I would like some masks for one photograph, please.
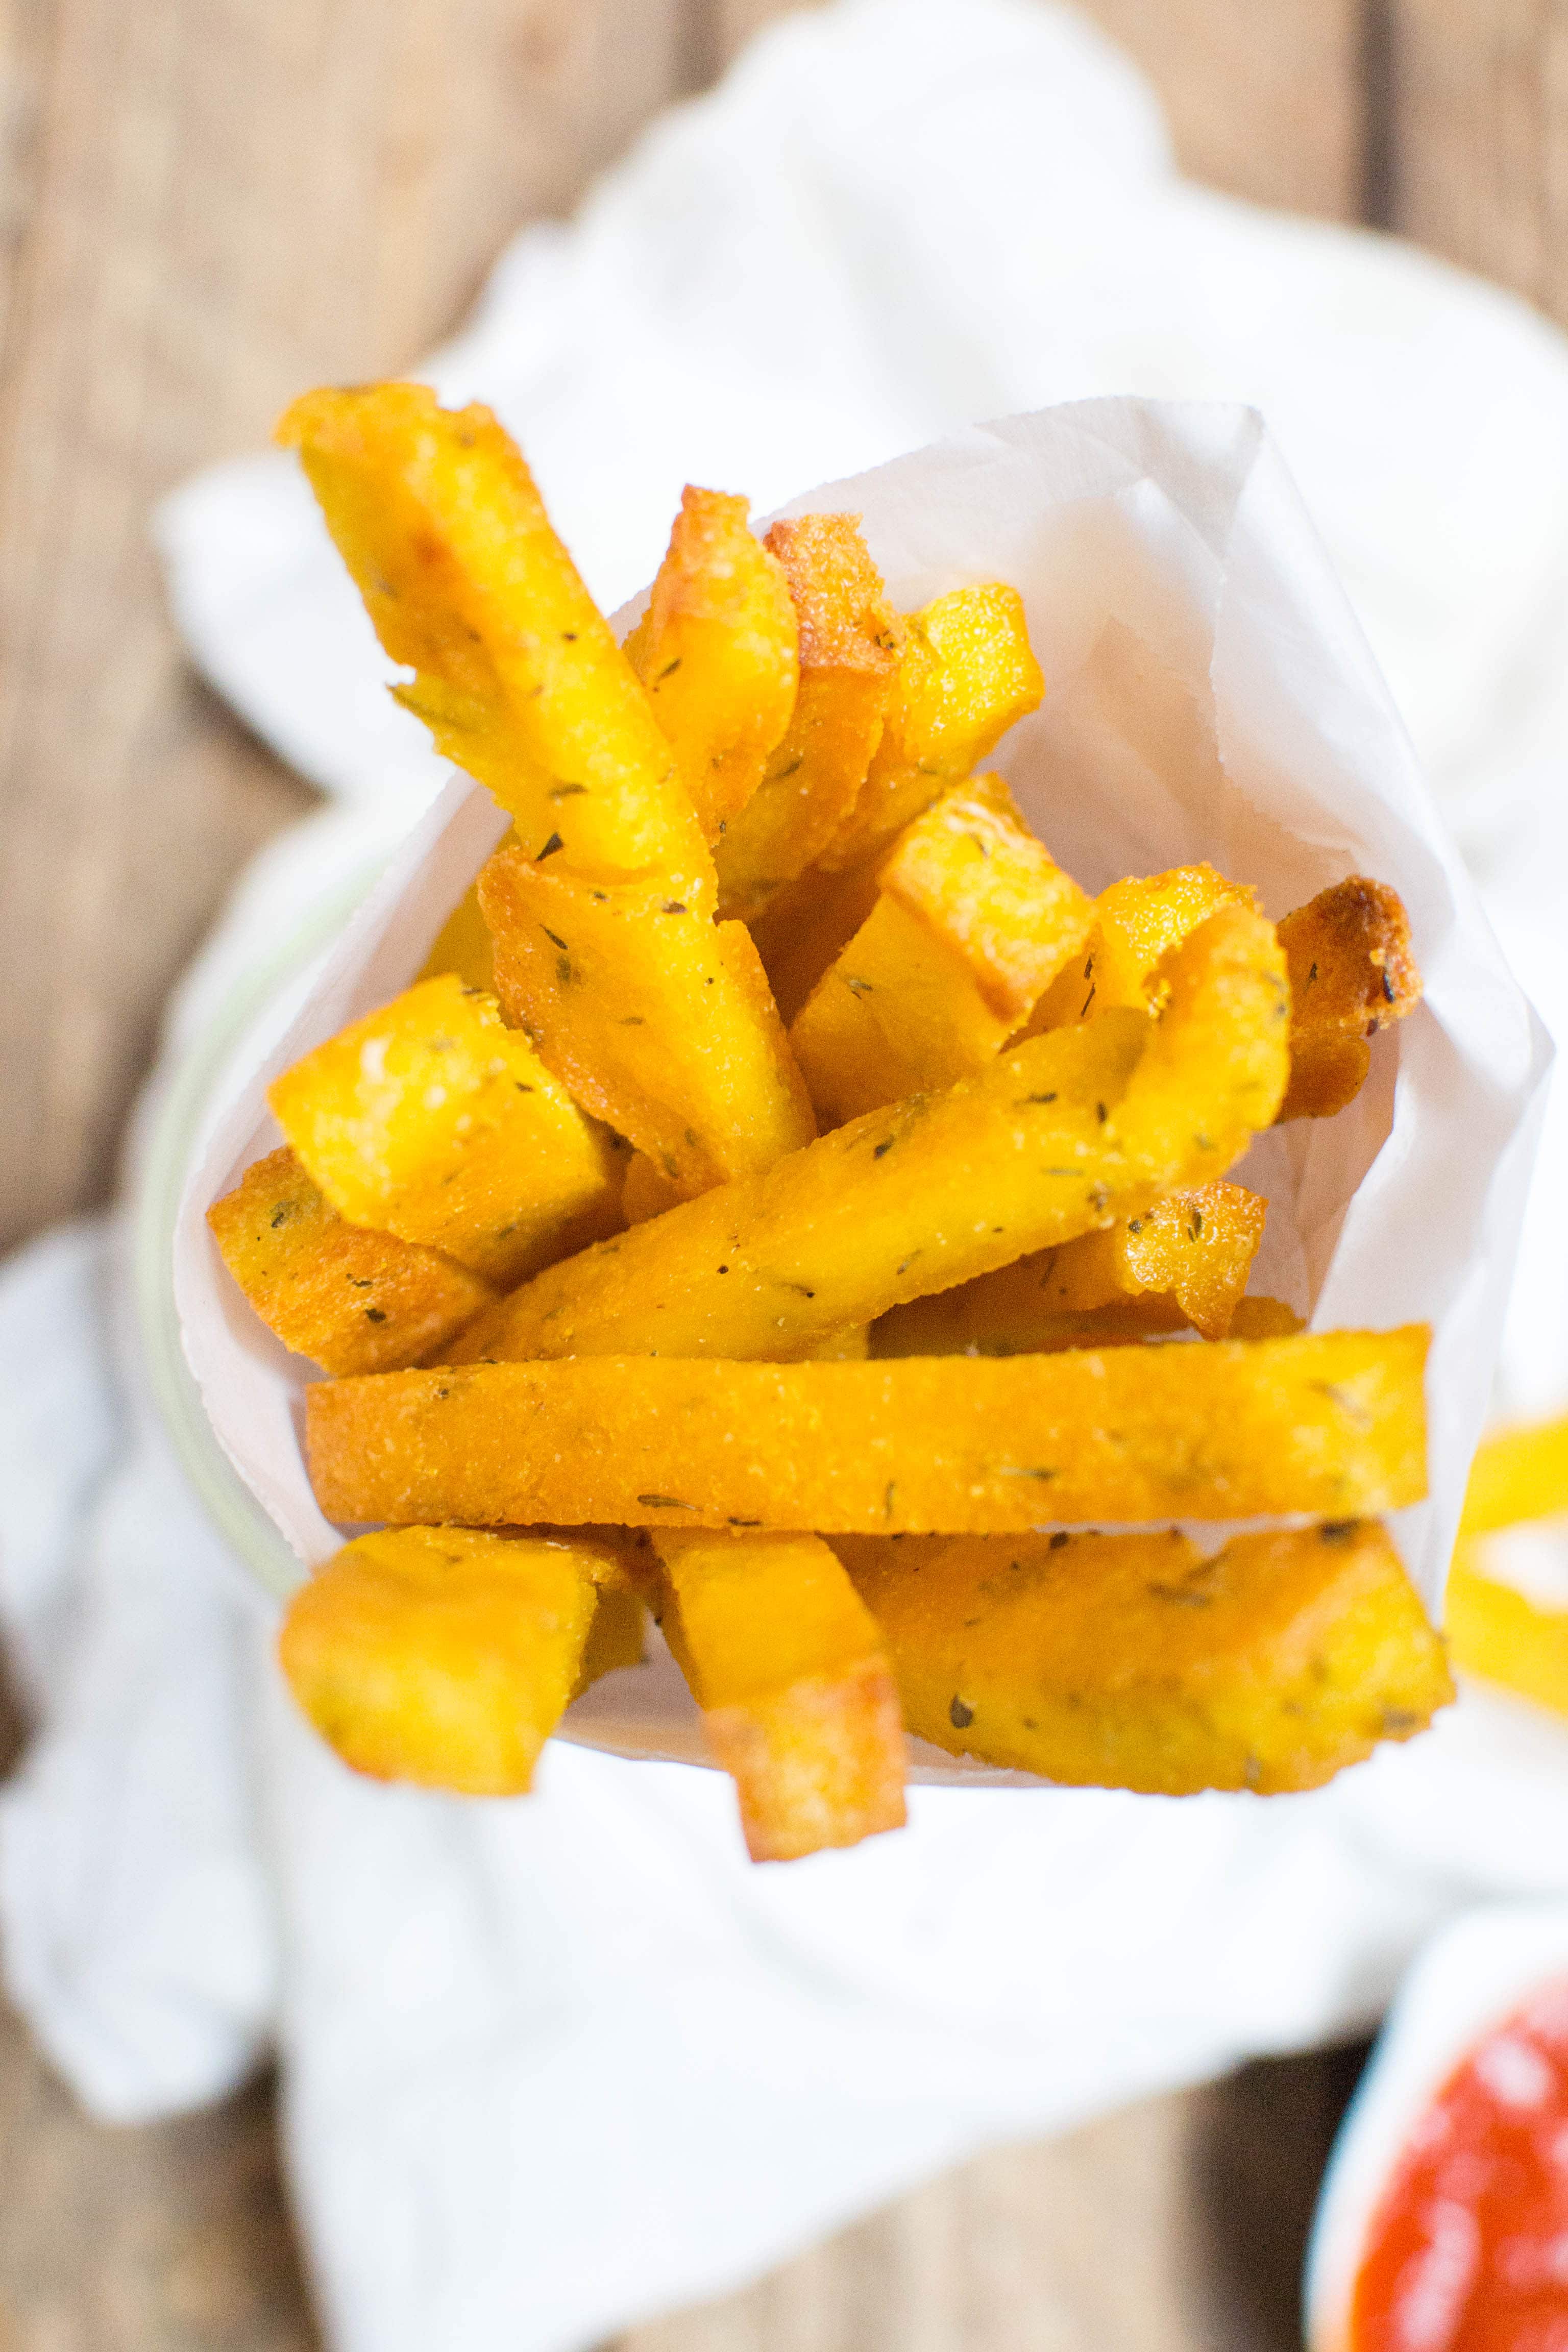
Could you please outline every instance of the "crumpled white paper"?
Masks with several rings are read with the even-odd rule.
[[[1276,918],[1352,870],[1394,883],[1406,903],[1426,994],[1415,1015],[1377,1040],[1373,1070],[1356,1104],[1331,1121],[1299,1122],[1258,1139],[1241,1171],[1271,1202],[1260,1287],[1285,1297],[1319,1328],[1430,1321],[1431,1498],[1400,1516],[1399,1541],[1436,1610],[1469,1458],[1487,1406],[1550,1048],[1497,950],[1476,896],[1422,786],[1406,737],[1277,452],[1251,410],[1107,399],[997,422],[792,501],[791,511],[852,510],[901,610],[963,583],[1000,578],[1020,589],[1048,692],[995,755],[1026,816],[1085,887],[1201,858],[1258,885]],[[267,1335],[224,1270],[204,1221],[206,1207],[279,1138],[264,1094],[277,1072],[416,976],[438,929],[507,824],[481,786],[450,785],[390,863],[260,1067],[247,1071],[186,1186],[174,1255],[185,1353],[225,1450],[304,1562],[318,1566],[340,1542],[310,1496],[297,1438],[305,1368]],[[675,1679],[657,1666],[606,1677],[567,1720],[563,1735],[628,1753],[700,1759],[694,1711]],[[989,1780],[986,1767],[926,1760],[923,1770]]]

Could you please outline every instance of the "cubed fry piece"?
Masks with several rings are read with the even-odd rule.
[[[929,804],[942,785],[973,774],[1012,725],[1039,706],[1046,683],[1029,645],[1024,604],[1015,588],[996,583],[958,589],[938,597],[903,622],[898,671],[883,733],[859,793],[817,863],[833,871],[855,865],[888,844]]]
[[[753,796],[791,719],[796,699],[798,626],[784,568],[750,530],[746,499],[688,486],[644,617],[624,648],[648,696],[660,728],[676,751],[683,778],[707,839],[713,844]]]
[[[1368,1039],[1385,1025],[1406,1015],[1420,1000],[1423,983],[1411,950],[1408,922],[1403,903],[1391,887],[1354,875],[1325,890],[1282,919],[1278,933],[1286,952],[1292,993],[1291,1078],[1279,1119],[1331,1116],[1354,1098],[1370,1066]]]
[[[776,522],[767,534],[766,548],[782,568],[798,624],[798,688],[787,728],[768,761],[761,785],[731,819],[715,851],[722,913],[751,920],[784,884],[801,875],[830,840],[858,794],[883,729],[898,667],[899,627],[854,516],[836,512]]]
[[[1406,1329],[1028,1356],[774,1364],[648,1356],[489,1363],[314,1384],[306,1394],[309,1468],[321,1508],[337,1523],[762,1527],[825,1532],[1015,1532],[1045,1523],[1386,1511],[1420,1498],[1426,1488],[1423,1378],[1427,1330]]]
[[[497,1285],[514,1280],[618,1226],[621,1176],[617,1156],[517,1032],[505,1027],[495,1000],[447,974],[424,981],[326,1041],[272,1083],[268,1099],[298,1158],[340,1215],[438,1250]]]
[[[1387,1536],[1376,1523],[1349,1518],[1300,1530],[1240,1536],[1206,1559],[1178,1531],[1116,1536],[1052,1535],[843,1543],[842,1553],[889,1643],[909,1728],[940,1747],[1059,1782],[1178,1795],[1215,1789],[1279,1792],[1316,1788],[1384,1739],[1412,1737],[1455,1695],[1441,1645]]]
[[[496,853],[479,877],[480,901],[493,935],[497,987],[502,1002],[575,1099],[649,1158],[682,1199],[762,1170],[811,1140],[816,1121],[749,933],[740,922],[714,923],[670,896],[660,882],[599,886],[514,848]]]
[[[207,1220],[226,1265],[262,1321],[284,1344],[335,1375],[367,1373],[413,1365],[442,1347],[497,1296],[489,1285],[452,1259],[390,1234],[351,1225],[330,1204],[287,1146],[250,1166],[236,1188],[208,1208]]]
[[[1131,1012],[1029,1041],[953,1088],[867,1115],[752,1178],[710,1192],[535,1278],[465,1335],[452,1360],[638,1352],[784,1359],[805,1354],[823,1336],[1136,1212],[1163,1192],[1223,1173],[1277,1108],[1287,1074],[1283,968],[1271,927],[1245,907],[1223,908],[1183,944],[1169,966],[1169,1003],[1160,1023]]]
[[[815,1535],[715,1533],[656,1536],[665,1592],[662,1629],[697,1701],[714,1757],[734,1781],[748,1852],[753,1861],[793,1859],[904,1825],[905,1744],[896,1693],[877,1626],[831,1549]]]
[[[904,1096],[948,1085],[985,1066],[1023,1024],[1039,995],[1081,945],[1089,924],[1089,901],[1024,826],[1000,778],[982,777],[948,791],[901,833],[878,876],[879,898],[870,914],[814,990],[791,1026],[790,1043],[823,1125],[837,1125]]]
[[[535,854],[553,841],[570,864],[603,877],[658,871],[687,903],[712,911],[715,882],[700,824],[647,695],[553,530],[521,452],[486,406],[447,412],[423,385],[390,383],[309,393],[289,406],[277,437],[296,449],[385,653],[415,671],[414,682],[392,690],[429,729],[438,751],[488,786]]]
[[[616,1575],[615,1553],[589,1538],[500,1536],[458,1527],[430,1525],[365,1534],[348,1544],[292,1596],[279,1633],[278,1656],[301,1710],[346,1764],[365,1774],[473,1795],[512,1795],[528,1790],[537,1758],[579,1684],[602,1581]]]

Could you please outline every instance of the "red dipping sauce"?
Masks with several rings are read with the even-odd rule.
[[[1350,2352],[1568,2352],[1568,1979],[1545,1988],[1476,2046],[1420,2118],[1373,2218],[1351,2305]]]

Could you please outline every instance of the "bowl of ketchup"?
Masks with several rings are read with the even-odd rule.
[[[1305,2300],[1310,2352],[1568,2352],[1568,1906],[1542,1905],[1500,1906],[1468,1915],[1433,1941],[1406,1978],[1336,2141],[1322,2187],[1307,2265]]]

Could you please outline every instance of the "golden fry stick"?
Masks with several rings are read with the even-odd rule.
[[[807,1361],[867,1361],[870,1355],[870,1327],[866,1324],[849,1327],[827,1336],[816,1344]]]
[[[678,755],[689,795],[708,841],[714,842],[754,794],[792,716],[797,687],[797,624],[784,569],[749,530],[746,499],[688,486],[645,614],[624,648],[653,704],[655,717]]]
[[[514,849],[497,852],[480,876],[479,900],[493,934],[497,986],[502,1002],[578,1102],[649,1157],[682,1198],[767,1167],[812,1139],[816,1123],[749,934],[741,923],[714,924],[669,897],[661,884],[600,886]]]
[[[1220,907],[1231,903],[1255,905],[1256,892],[1228,880],[1209,865],[1202,862],[1146,877],[1127,877],[1110,885],[1093,903],[1093,919],[1081,959],[1067,967],[1040,1001],[1028,1025],[1032,1034],[1121,1008],[1143,1009],[1150,1003],[1150,984],[1163,958]]]
[[[887,1313],[871,1327],[869,1353],[879,1360],[917,1356],[1000,1357],[1051,1353],[1069,1349],[1129,1346],[1174,1336],[1192,1328],[1170,1297],[1152,1294],[1090,1309],[1050,1308],[1046,1303],[1041,1284],[1056,1254],[1047,1250],[944,1292],[909,1302]]]
[[[1546,1422],[1500,1430],[1484,1439],[1472,1462],[1459,1530],[1462,1538],[1474,1538],[1522,1522],[1568,1514],[1568,1415]]]
[[[300,456],[386,650],[418,673],[399,696],[430,724],[439,748],[481,779],[518,820],[523,849],[563,887],[625,888],[682,909],[693,935],[716,906],[717,882],[700,827],[649,700],[555,536],[521,456],[486,409],[444,412],[420,386],[384,385],[359,392],[312,394],[293,406],[279,430]],[[659,1142],[617,1115],[639,1102],[638,1075],[615,1049],[649,992],[674,1002],[666,1048],[676,1066],[704,1058],[697,1042],[716,1020],[716,1002],[701,992],[711,943],[678,941],[657,926],[621,929],[620,947],[634,961],[603,974],[593,1009],[605,1055],[597,1089],[609,1122],[638,1142]],[[683,1189],[765,1162],[779,1146],[765,1114],[795,1084],[782,1038],[746,995],[721,982],[724,1005],[717,1018],[734,1056],[772,1068],[762,1129],[752,1132],[759,1104],[743,1092],[728,1122],[752,1148],[738,1159],[703,1130],[701,1070],[691,1076],[697,1097],[684,1118],[677,1076],[677,1135],[695,1125],[699,1139]],[[577,1086],[570,1030],[547,986],[554,963],[500,961],[512,1017],[542,1040],[544,1062]],[[811,1132],[796,1117],[790,1145]]]
[[[1545,1608],[1516,1589],[1487,1574],[1479,1564],[1483,1554],[1479,1546],[1463,1543],[1455,1553],[1447,1582],[1444,1624],[1454,1664],[1463,1673],[1486,1680],[1560,1715],[1568,1715],[1568,1610]]]
[[[226,1265],[264,1324],[286,1345],[336,1375],[365,1373],[411,1365],[442,1347],[497,1295],[489,1284],[451,1259],[386,1233],[353,1226],[341,1218],[286,1146],[250,1166],[237,1187],[208,1209],[207,1220]]]
[[[855,516],[826,513],[773,524],[765,546],[782,566],[799,625],[799,686],[793,713],[755,793],[734,814],[715,849],[722,913],[752,919],[783,884],[802,873],[829,840],[857,797],[882,730],[897,670],[899,633],[879,574],[870,559]]]
[[[310,393],[293,404],[278,426],[278,439],[296,449],[385,651],[416,676],[395,695],[429,727],[438,751],[483,782],[517,821],[522,842],[538,855],[552,840],[572,866],[605,877],[657,873],[691,907],[711,912],[716,884],[700,827],[647,696],[552,529],[521,455],[487,407],[445,412],[424,386],[397,383]]]
[[[1527,1522],[1554,1518],[1568,1513],[1568,1415],[1553,1421],[1498,1431],[1482,1443],[1474,1457],[1447,1590],[1446,1629],[1454,1663],[1463,1670],[1561,1714],[1568,1714],[1568,1609],[1546,1607],[1487,1572],[1485,1536]]]
[[[735,1782],[744,1838],[752,1861],[788,1860],[829,1847],[844,1847],[905,1823],[905,1745],[896,1691],[878,1628],[832,1550],[816,1536],[720,1534],[657,1536],[666,1595],[661,1627],[700,1708],[713,1756]]]
[[[574,1698],[607,1673],[646,1662],[646,1610],[637,1591],[603,1582],[596,1589],[595,1606],[572,1695]]]
[[[1192,1328],[1169,1294],[1149,1293],[1091,1309],[1049,1313],[1042,1311],[1037,1276],[1048,1252],[967,1285],[897,1307],[870,1327],[868,1354],[879,1360],[915,1355],[1001,1356],[1134,1344],[1172,1337]],[[1293,1336],[1304,1328],[1303,1319],[1283,1302],[1261,1295],[1243,1297],[1235,1307],[1226,1338],[1252,1340]]]
[[[1390,1509],[1419,1498],[1426,1486],[1422,1376],[1427,1330],[1415,1327],[1388,1334],[1348,1333],[1029,1357],[770,1364],[640,1357],[480,1364],[312,1385],[306,1396],[310,1473],[323,1511],[337,1522],[744,1526],[855,1532],[1019,1530],[1056,1520],[1204,1518],[1305,1511],[1340,1514]]]
[[[677,1204],[681,1196],[671,1182],[645,1153],[636,1151],[628,1161],[622,1196],[622,1213],[627,1226],[638,1224]]]
[[[752,1179],[716,1191],[537,1278],[475,1326],[453,1359],[645,1351],[732,1357],[800,1356],[821,1336],[1134,1212],[1163,1192],[1222,1172],[1275,1113],[1286,1076],[1284,979],[1272,929],[1246,908],[1228,908],[1190,937],[1172,961],[1169,1005],[1159,1025],[1131,1012],[1027,1043],[954,1088],[868,1115]]]
[[[621,1177],[617,1155],[547,1071],[523,1037],[503,1025],[495,1000],[447,974],[422,982],[314,1049],[271,1085],[268,1099],[298,1158],[333,1206],[353,1224],[376,1227],[439,1250],[492,1282],[516,1281],[557,1255],[618,1227]]]
[[[816,986],[789,1028],[789,1044],[824,1129],[831,1129],[886,1104],[954,1083],[994,1062],[1018,1024],[990,1011],[963,957],[891,898],[879,897],[868,918]]]
[[[416,979],[425,980],[449,973],[457,975],[465,987],[495,994],[493,944],[479,903],[477,879],[468,888],[440,930]]]
[[[879,854],[841,873],[829,874],[814,867],[783,887],[748,923],[783,1022],[791,1024],[823,975],[870,914],[878,900]]]
[[[293,1695],[309,1719],[345,1762],[365,1774],[480,1796],[526,1792],[537,1757],[577,1686],[595,1617],[598,1582],[616,1570],[614,1553],[588,1538],[498,1536],[442,1525],[367,1534],[350,1543],[292,1597],[279,1638],[279,1658]]]
[[[879,887],[963,954],[987,1004],[997,1016],[1020,1025],[1066,961],[1083,943],[1092,919],[1090,902],[1024,824],[1004,779],[984,774],[949,790],[898,836],[879,873]]]
[[[1148,1535],[849,1540],[837,1545],[888,1640],[909,1727],[941,1748],[1062,1782],[1181,1795],[1213,1788],[1277,1792],[1317,1787],[1385,1738],[1408,1738],[1454,1696],[1441,1645],[1389,1540],[1377,1524],[1347,1519],[1301,1530],[1241,1536],[1206,1560],[1176,1531]]]
[[[855,866],[888,844],[928,805],[942,786],[973,773],[1011,726],[1038,706],[1045,690],[1044,678],[1029,646],[1024,605],[1016,590],[1000,583],[959,589],[939,597],[905,621],[897,677],[885,730],[856,802],[816,861],[830,872]]]
[[[1090,921],[1089,901],[1022,824],[1002,780],[986,776],[948,791],[900,835],[879,876],[878,903],[795,1018],[790,1043],[824,1125],[837,1125],[901,1097],[947,1085],[984,1067],[1022,1024],[1037,998],[1081,944]]]
[[[1293,1336],[1305,1328],[1303,1318],[1285,1302],[1265,1295],[1248,1295],[1238,1301],[1233,1312],[1227,1336],[1232,1339],[1253,1340]]]
[[[1050,1251],[1037,1253],[951,1291],[899,1307],[877,1327],[878,1355],[954,1352],[1007,1354],[1095,1341],[1097,1327],[1082,1318],[1136,1301],[1135,1312],[1112,1319],[1107,1336],[1145,1337],[1193,1326],[1210,1340],[1227,1336],[1262,1235],[1267,1203],[1241,1187],[1218,1182],[1168,1193],[1145,1211]]]
[[[1287,955],[1292,992],[1291,1081],[1279,1118],[1331,1116],[1355,1097],[1370,1066],[1366,1040],[1384,1025],[1405,1015],[1419,1001],[1423,984],[1411,950],[1407,917],[1399,897],[1387,886],[1362,877],[1352,877],[1322,892],[1283,919],[1278,930]]]

